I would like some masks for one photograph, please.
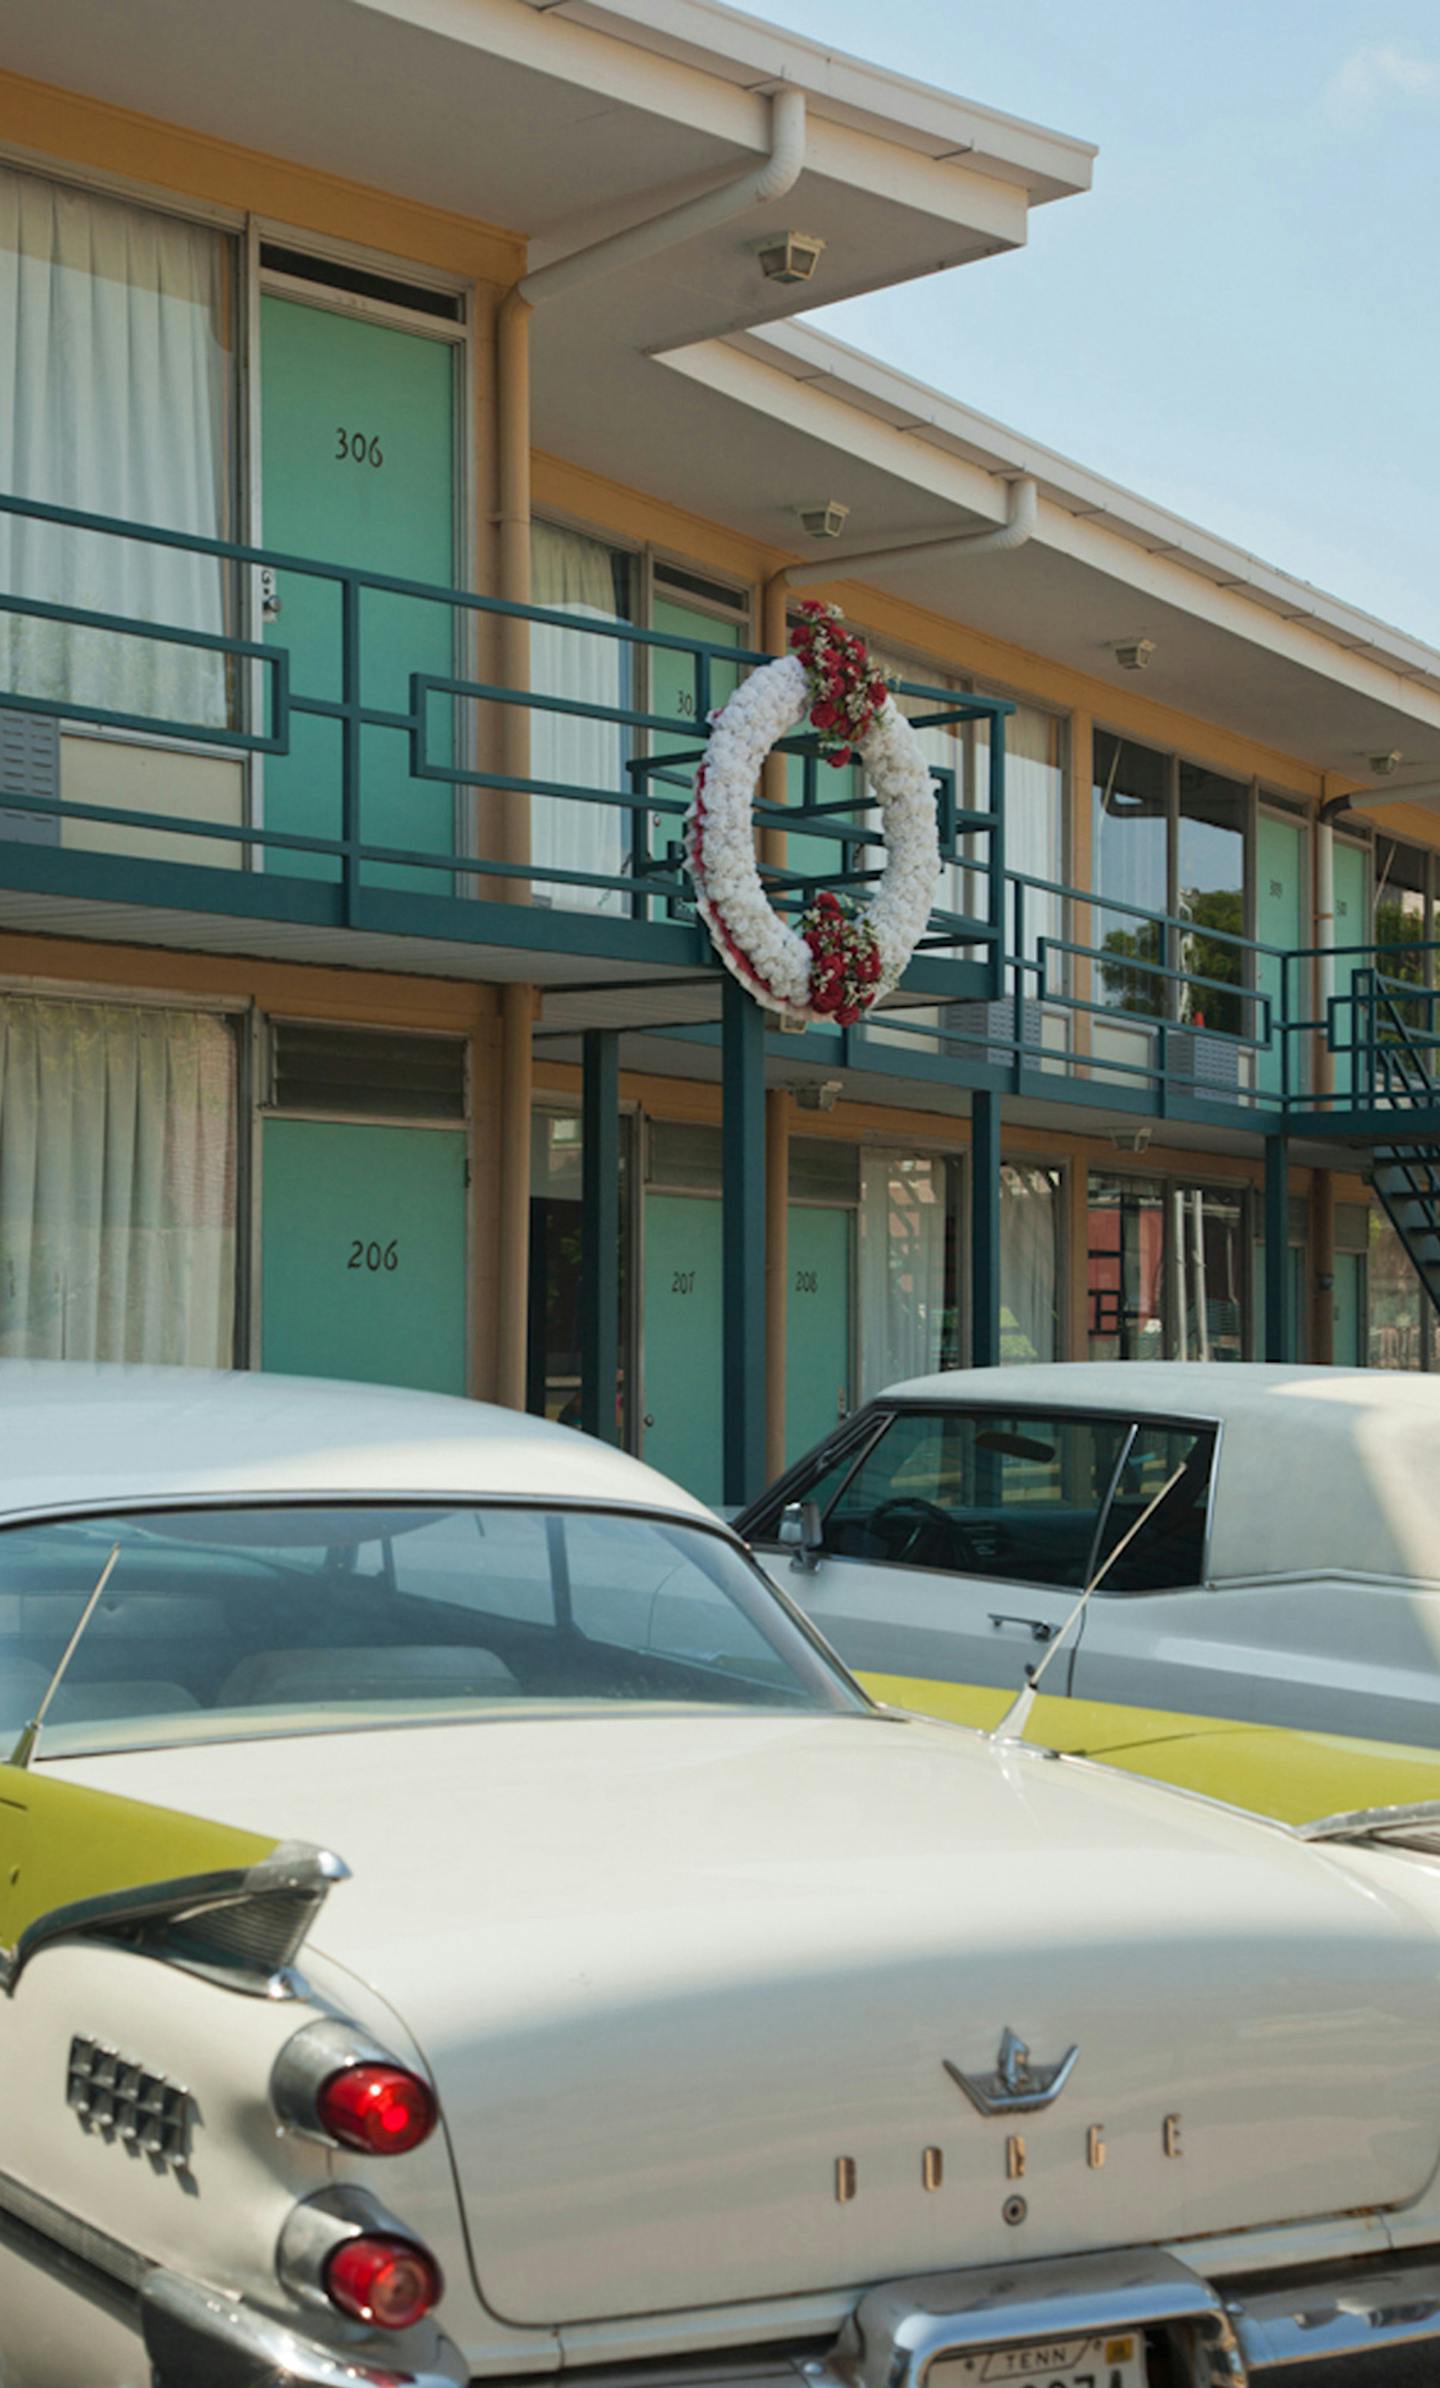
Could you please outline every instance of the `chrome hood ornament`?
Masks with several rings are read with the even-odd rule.
[[[1031,2066],[1029,2048],[1010,2027],[1006,2027],[1001,2039],[997,2067],[993,2073],[969,2075],[948,2059],[943,2060],[946,2071],[983,2115],[1038,2111],[1050,2105],[1060,2095],[1078,2059],[1079,2047],[1073,2044],[1059,2061],[1049,2066]]]

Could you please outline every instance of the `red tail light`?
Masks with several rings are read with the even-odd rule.
[[[435,2128],[438,2106],[426,2081],[399,2065],[360,2061],[335,2072],[320,2086],[314,2103],[320,2127],[342,2145],[364,2152],[387,2156],[407,2153],[422,2143]]]
[[[334,2305],[351,2317],[372,2326],[396,2331],[413,2327],[437,2305],[444,2290],[436,2261],[420,2247],[406,2240],[362,2234],[345,2240],[328,2256],[323,2273],[325,2291]]]

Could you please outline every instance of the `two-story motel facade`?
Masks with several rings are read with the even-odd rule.
[[[408,1381],[545,1409],[626,1441],[709,1497],[738,1499],[885,1381],[993,1357],[1270,1356],[1432,1366],[1430,1052],[1440,879],[1440,655],[795,319],[805,307],[1022,250],[1031,209],[1084,193],[1090,147],[864,66],[702,0],[137,0],[10,0],[0,96],[0,1233],[0,1353],[229,1364]],[[931,931],[894,1005],[853,1028],[784,1033],[726,976],[694,914],[678,840],[707,716],[749,665],[784,648],[790,607],[807,591],[838,600],[902,690],[936,770],[946,862]],[[852,775],[821,771],[800,745],[765,768],[759,834],[777,904],[873,870]]]

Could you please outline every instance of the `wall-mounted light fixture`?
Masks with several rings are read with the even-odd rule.
[[[802,525],[810,537],[817,539],[836,539],[842,534],[850,511],[848,504],[833,499],[820,505],[798,507],[797,511]]]
[[[833,1110],[843,1087],[843,1081],[835,1078],[817,1082],[808,1082],[795,1086],[792,1090],[796,1104],[800,1108],[827,1112]]]
[[[826,244],[822,237],[793,230],[771,236],[757,246],[756,252],[762,271],[766,277],[785,285],[806,283],[813,277]]]
[[[1117,664],[1128,670],[1144,670],[1148,667],[1156,650],[1156,642],[1144,637],[1114,642],[1113,651]]]
[[[1369,767],[1372,774],[1377,777],[1388,778],[1396,772],[1403,759],[1402,750],[1389,750],[1388,752],[1371,754],[1368,758]]]

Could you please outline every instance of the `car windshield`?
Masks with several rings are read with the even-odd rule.
[[[297,1505],[126,1514],[17,1526],[0,1533],[0,1734],[16,1733],[34,1715],[108,1561],[115,1560],[45,1715],[42,1754],[57,1756],[172,1743],[499,1716],[519,1709],[694,1704],[778,1710],[858,1708],[862,1699],[809,1640],[749,1561],[722,1536],[680,1521],[576,1507]]]

